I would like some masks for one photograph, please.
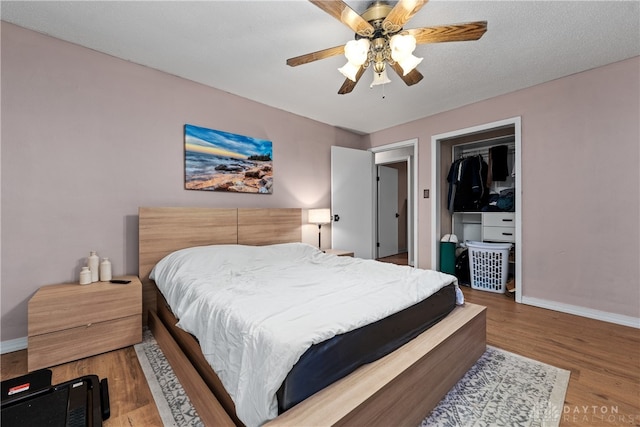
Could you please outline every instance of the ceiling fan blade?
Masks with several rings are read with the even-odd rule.
[[[478,21],[464,24],[455,24],[432,27],[428,27],[406,30],[407,33],[413,35],[416,39],[416,44],[433,43],[455,41],[466,41],[477,40],[483,36],[487,29],[487,21]]]
[[[355,82],[351,80],[348,78],[346,78],[343,84],[340,88],[338,92],[338,94],[346,94],[351,92],[355,87],[357,83],[360,79],[364,73],[365,69],[362,65],[356,75],[356,80]]]
[[[356,33],[364,37],[370,37],[375,31],[373,26],[365,20],[349,6],[341,0],[308,0],[312,3],[333,17],[346,25]]]
[[[293,67],[311,62],[322,59],[328,58],[333,56],[340,55],[344,53],[344,45],[334,47],[311,53],[292,58],[287,59],[286,64]]]
[[[414,69],[407,74],[408,75],[403,75],[403,71],[401,67],[398,63],[394,63],[391,66],[401,79],[409,86],[413,85],[417,83],[423,79],[423,75],[416,69]]]
[[[389,33],[394,33],[400,31],[404,24],[416,14],[428,0],[400,0],[389,13],[382,24],[382,28]]]

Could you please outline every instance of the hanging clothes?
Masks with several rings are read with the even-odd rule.
[[[489,194],[486,184],[487,180],[488,166],[481,155],[477,155],[456,160],[452,164],[449,171],[447,179],[449,183],[448,202],[448,208],[450,212],[459,211],[479,211],[483,205],[485,197]]]
[[[464,159],[460,159],[453,162],[450,168],[448,173],[447,180],[449,184],[448,195],[448,201],[447,205],[450,213],[454,213],[454,203],[456,196],[456,191],[458,184],[460,180],[460,174],[461,164]]]
[[[509,171],[507,158],[508,156],[508,146],[504,145],[494,146],[489,149],[489,154],[491,165],[491,173],[493,181],[505,181],[510,174]]]

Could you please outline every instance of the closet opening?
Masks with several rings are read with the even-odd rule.
[[[498,266],[499,273],[504,273],[504,278],[497,287],[491,287],[491,291],[514,296],[516,302],[521,302],[522,291],[521,270],[521,194],[520,117],[432,136],[432,189],[433,194],[432,209],[432,268],[438,270],[449,263],[452,253],[440,253],[440,241],[446,235],[456,235],[455,255],[457,263],[455,273],[462,285],[471,285],[471,271],[459,268],[469,264],[470,251],[465,250],[465,241],[480,243],[487,247],[498,248],[510,247],[508,255],[503,251],[498,253],[506,263]]]

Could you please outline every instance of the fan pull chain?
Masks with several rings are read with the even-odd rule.
[[[381,89],[382,93],[382,97],[380,98],[384,99],[386,98],[385,89],[386,83],[382,83],[384,84],[378,84],[375,86],[382,86]],[[371,85],[371,89],[375,88],[374,87],[374,85]]]

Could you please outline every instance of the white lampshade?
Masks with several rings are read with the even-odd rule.
[[[424,58],[419,58],[411,54],[411,55],[408,56],[399,61],[398,62],[403,71],[403,75],[405,76],[410,72],[417,67],[417,66],[423,59]]]
[[[331,222],[331,216],[330,209],[326,208],[320,209],[310,209],[308,212],[308,222],[312,224],[327,224]]]
[[[344,51],[345,52],[345,56],[350,63],[359,67],[366,62],[369,50],[370,44],[369,40],[364,38],[357,40],[352,40],[346,43]]]
[[[416,47],[416,41],[414,36],[408,34],[406,35],[397,34],[390,38],[389,44],[391,51],[391,58],[400,65],[403,70],[403,75],[407,75],[411,71],[421,62],[423,58],[418,58],[412,54]]]
[[[357,78],[357,74],[361,66],[362,65],[356,65],[350,62],[347,62],[344,66],[338,69],[339,72],[352,81],[356,82]]]
[[[391,56],[394,61],[398,61],[411,54],[415,50],[416,44],[416,40],[412,35],[408,35],[396,34],[389,39],[389,46],[391,50]]]
[[[381,71],[383,72],[377,73],[374,70],[374,77],[372,82],[370,86],[372,88],[377,85],[381,85],[386,84],[391,82],[388,77],[386,71],[386,69],[385,69]]]
[[[368,39],[361,39],[357,40],[352,40],[345,44],[345,56],[348,61],[344,66],[338,69],[344,76],[355,82],[357,79],[357,74],[361,66],[366,62],[368,54],[370,43]]]

